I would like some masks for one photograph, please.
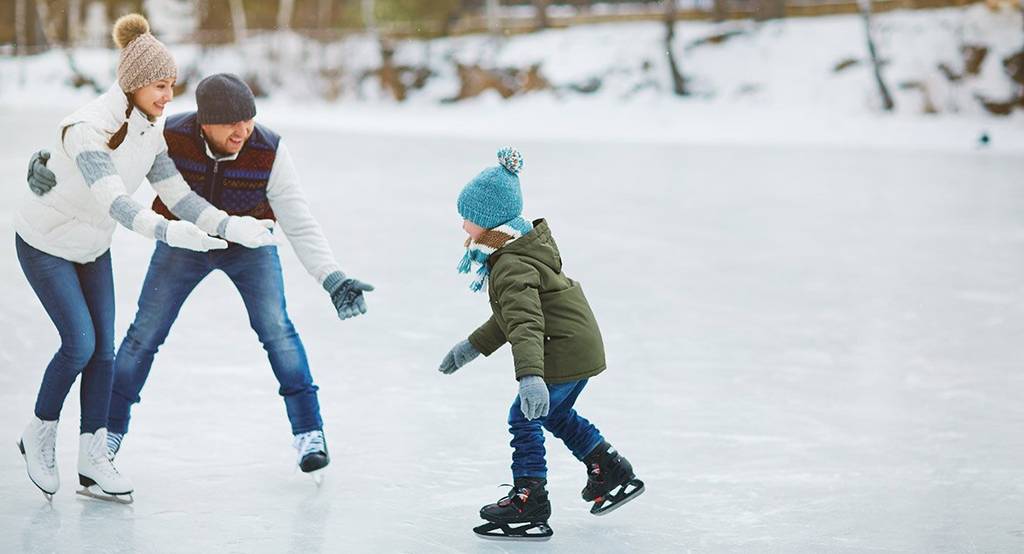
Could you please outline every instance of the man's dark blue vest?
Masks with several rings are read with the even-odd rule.
[[[267,197],[267,188],[280,140],[279,135],[258,123],[235,160],[217,162],[207,155],[205,140],[201,134],[194,111],[167,117],[164,134],[168,148],[168,154],[192,190],[216,207],[231,215],[250,216],[260,219],[275,219]],[[158,197],[153,204],[153,210],[169,219],[177,219]]]

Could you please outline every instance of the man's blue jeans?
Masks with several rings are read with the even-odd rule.
[[[78,375],[83,375],[80,390],[81,413],[80,433],[92,433],[106,425],[113,371],[114,349],[114,291],[110,252],[108,251],[91,263],[79,264],[41,251],[29,245],[16,235],[17,256],[27,279],[59,333],[61,345],[44,372],[35,407],[35,416],[46,421],[58,420],[63,404]]]
[[[549,414],[545,417],[528,421],[523,414],[520,405],[520,397],[517,395],[510,409],[508,418],[509,430],[513,437],[510,443],[513,449],[513,462],[511,466],[514,478],[527,477],[547,478],[543,429],[546,429],[565,443],[575,457],[581,461],[595,448],[602,443],[604,439],[596,427],[577,413],[573,407],[579,395],[587,383],[586,379],[578,381],[547,386],[550,398]]]
[[[187,297],[208,274],[217,269],[226,273],[239,292],[248,312],[250,324],[267,352],[272,370],[280,385],[279,393],[284,399],[293,434],[322,429],[322,423],[316,391],[318,387],[313,383],[304,347],[287,314],[282,273],[276,246],[252,249],[232,243],[227,249],[201,253],[157,243],[139,299],[137,314],[118,350],[114,366],[114,384],[110,404],[109,427],[110,432],[127,433],[131,406],[140,401],[140,393],[150,372],[157,350],[164,342]],[[218,321],[212,320],[208,323],[215,334]]]

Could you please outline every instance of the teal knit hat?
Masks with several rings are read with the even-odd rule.
[[[523,166],[523,159],[519,151],[509,146],[497,151],[499,165],[485,169],[463,188],[458,199],[458,211],[463,218],[486,229],[492,229],[521,216],[523,205],[518,174]]]

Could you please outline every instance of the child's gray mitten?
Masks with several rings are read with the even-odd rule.
[[[480,355],[480,352],[467,340],[463,340],[454,346],[444,358],[439,368],[440,372],[447,375],[453,373]]]
[[[38,196],[42,196],[56,186],[56,180],[55,175],[46,165],[50,157],[50,153],[46,150],[41,150],[36,152],[31,156],[28,168],[27,181],[30,189]]]
[[[537,419],[548,415],[549,411],[549,393],[545,381],[541,377],[534,375],[528,375],[519,380],[519,392],[521,409],[525,417],[529,420]]]
[[[332,301],[340,319],[344,320],[367,312],[366,304],[363,293],[375,290],[372,285],[353,279],[347,278],[340,270],[328,275],[323,284],[324,289],[330,293]]]

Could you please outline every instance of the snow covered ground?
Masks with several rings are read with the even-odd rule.
[[[657,22],[592,25],[514,36],[499,42],[485,36],[465,36],[424,41],[406,40],[395,44],[395,64],[429,68],[434,73],[423,89],[411,91],[407,102],[397,103],[381,90],[376,79],[360,77],[381,65],[379,46],[370,37],[355,35],[338,42],[321,44],[284,33],[252,36],[245,45],[203,48],[188,43],[171,46],[183,74],[193,88],[200,77],[224,70],[244,75],[269,95],[261,107],[264,118],[349,131],[404,135],[566,140],[600,139],[630,142],[757,145],[766,143],[810,146],[869,147],[963,151],[988,134],[991,148],[1010,153],[1024,150],[1024,113],[1018,109],[1010,118],[988,115],[976,97],[1005,101],[1019,88],[1007,76],[1001,61],[1022,48],[1020,11],[993,12],[978,4],[963,8],[879,13],[874,23],[885,76],[896,102],[896,113],[884,116],[867,57],[861,18],[853,15],[762,22],[678,22],[675,51],[692,95],[682,100],[672,95],[663,39],[664,26]],[[71,74],[63,51],[25,58],[0,57],[0,104],[13,108],[81,104],[93,93],[69,86]],[[492,91],[452,106],[440,103],[459,91],[455,62],[492,68],[526,68],[534,63],[557,90],[532,93],[503,101]],[[103,86],[113,81],[117,55],[115,50],[80,48],[73,55],[80,70]],[[964,72],[963,47],[969,45],[989,49],[977,73],[952,82],[938,69],[943,63],[955,74]],[[597,80],[602,84],[592,95],[573,92],[570,87]],[[740,33],[719,44],[694,44],[728,31]],[[937,114],[924,115],[925,99],[919,87],[925,87]],[[853,64],[836,73],[841,62]]]
[[[319,386],[333,462],[322,489],[295,470],[283,402],[239,299],[224,275],[214,275],[196,289],[159,356],[118,463],[138,488],[131,507],[76,497],[77,391],[68,396],[57,453],[64,487],[49,506],[27,478],[15,442],[31,412],[42,369],[57,345],[57,336],[18,268],[10,233],[0,249],[0,442],[0,552],[847,552],[1007,552],[1024,550],[1024,404],[1019,341],[1024,331],[1024,161],[1018,153],[928,147],[891,149],[785,143],[739,144],[611,140],[611,136],[515,136],[527,162],[523,176],[528,216],[549,218],[570,274],[584,282],[605,336],[611,369],[591,383],[578,406],[630,460],[649,487],[643,498],[604,518],[593,518],[578,496],[585,471],[554,438],[548,441],[554,539],[543,546],[498,544],[473,537],[479,505],[498,499],[510,477],[505,415],[515,391],[508,349],[445,377],[435,367],[448,348],[486,318],[488,307],[455,272],[463,236],[453,202],[460,186],[487,163],[500,143],[492,135],[331,126],[266,105],[265,113],[290,142],[313,205],[346,271],[376,285],[366,317],[339,323],[325,294],[303,271],[289,247],[282,247],[291,315],[304,339]],[[29,152],[46,143],[64,110],[0,107],[0,166],[9,200],[0,205],[0,222],[9,227]],[[153,245],[119,230],[113,247],[120,336],[129,322]]]

